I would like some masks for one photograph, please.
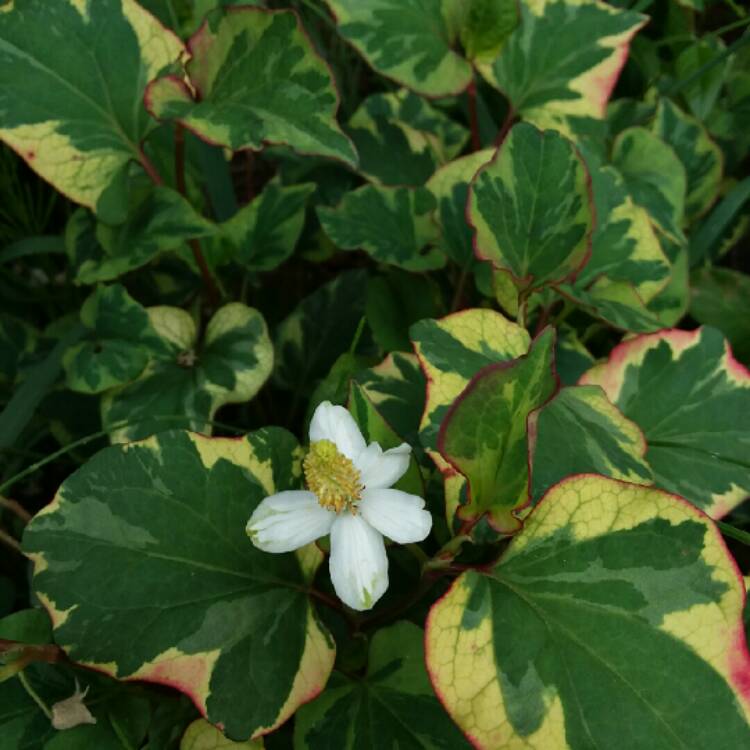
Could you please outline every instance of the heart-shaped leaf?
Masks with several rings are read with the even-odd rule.
[[[16,0],[0,12],[0,138],[13,148],[39,174],[72,200],[94,208],[100,196],[129,161],[142,159],[141,144],[155,125],[141,104],[146,84],[179,58],[183,50],[182,42],[133,0],[102,0],[86,3],[64,0],[51,4],[42,0]]]
[[[240,303],[231,303],[219,309],[208,323],[199,347],[194,320],[183,309],[168,307],[156,307],[148,309],[151,326],[156,330],[161,343],[159,351],[155,351],[143,373],[133,382],[105,393],[101,405],[103,423],[109,430],[112,441],[125,441],[148,436],[166,427],[158,418],[182,415],[183,419],[173,419],[169,426],[182,425],[211,434],[210,419],[223,404],[247,401],[254,396],[270,375],[273,364],[273,349],[264,319],[259,312]]]
[[[472,78],[472,66],[453,49],[458,30],[451,22],[451,10],[455,3],[442,0],[326,0],[336,18],[340,32],[365,58],[375,70],[426,96],[437,97],[460,93],[468,86]]]
[[[468,501],[457,510],[461,520],[477,519],[486,514],[491,525],[500,533],[512,533],[521,526],[514,512],[529,502],[528,441],[527,419],[532,412],[550,399],[559,385],[554,370],[554,330],[548,326],[531,344],[528,354],[512,361],[489,365],[478,372],[454,402],[442,423],[438,439],[438,447],[443,458],[466,477],[468,484]]]
[[[375,185],[366,185],[347,194],[336,208],[319,207],[317,213],[324,230],[338,247],[349,250],[363,249],[376,260],[413,271],[421,271],[439,268],[445,264],[445,256],[438,250],[429,246],[437,242],[437,229],[431,218],[436,203],[427,188],[383,187]]]
[[[750,492],[750,467],[747,461],[750,438],[739,416],[750,413],[750,373],[734,359],[727,343],[719,332],[708,327],[693,331],[669,330],[628,340],[614,349],[606,363],[596,366],[581,378],[581,383],[601,385],[612,403],[643,430],[648,446],[647,458],[653,470],[656,484],[683,496],[714,518],[719,518],[745,499]]]
[[[99,287],[83,304],[80,315],[82,323],[90,330],[89,339],[70,348],[63,359],[68,385],[72,390],[85,393],[98,393],[136,379],[145,368],[153,353],[168,354],[168,349],[151,324],[147,310],[133,300],[122,285],[117,284],[106,287]]]
[[[535,0],[520,3],[521,21],[495,60],[479,66],[483,76],[509,98],[514,112],[541,128],[553,128],[566,132],[573,130],[575,121],[587,118],[603,118],[609,98],[627,56],[630,40],[647,20],[645,16],[616,8],[597,0],[585,3],[578,0]]]
[[[314,750],[325,746],[345,750],[355,750],[362,747],[431,750],[467,750],[470,746],[443,710],[430,685],[423,659],[423,631],[414,624],[404,621],[376,632],[370,643],[367,675],[356,680],[335,672],[324,693],[297,713],[295,720],[294,750]]]
[[[468,206],[468,218],[476,232],[475,243],[478,257],[492,262],[495,267],[511,273],[520,289],[528,289],[562,281],[572,276],[585,263],[590,251],[593,226],[593,212],[588,173],[572,142],[555,131],[540,131],[528,124],[519,124],[512,129],[492,161],[480,169],[473,181]]]
[[[437,167],[458,155],[468,140],[468,131],[424,99],[406,89],[391,93],[370,95],[352,115],[346,128],[355,145],[360,158],[359,171],[371,179],[386,185],[423,185]]]
[[[52,618],[55,640],[77,661],[121,679],[138,679],[170,685],[188,694],[204,716],[236,740],[270,731],[321,690],[331,669],[334,652],[330,638],[320,625],[305,591],[322,554],[311,548],[305,556],[264,554],[246,539],[245,523],[258,503],[267,495],[297,486],[300,474],[299,449],[294,437],[279,428],[268,428],[239,439],[211,438],[180,431],[167,432],[142,442],[104,449],[64,482],[52,503],[35,517],[24,533],[24,550],[35,563],[34,588]]]
[[[151,82],[146,93],[146,105],[156,118],[177,120],[207,141],[233,149],[260,149],[266,143],[285,144],[303,153],[337,158],[353,166],[358,159],[352,145],[334,120],[339,99],[328,66],[318,55],[294,13],[247,7],[229,7],[210,15],[187,44],[191,57],[186,67],[193,92],[180,77],[170,75]]]
[[[444,706],[477,748],[565,748],[569,750],[667,748],[745,747],[750,741],[750,701],[746,684],[750,666],[742,621],[744,585],[718,531],[704,515],[674,495],[594,475],[585,475],[565,480],[548,491],[497,565],[487,572],[465,572],[433,607],[427,621],[426,661],[433,684]]]
[[[532,502],[538,501],[554,484],[573,474],[594,473],[639,484],[650,485],[653,480],[651,469],[644,458],[647,446],[639,427],[625,417],[607,398],[601,388],[594,386],[575,386],[561,389],[558,394],[540,409],[531,414],[528,421],[530,492]]]

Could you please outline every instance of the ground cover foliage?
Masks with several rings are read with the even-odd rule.
[[[750,685],[745,584],[750,568],[750,287],[747,256],[750,207],[750,12],[735,0],[140,0],[0,0],[0,750],[332,750],[589,749],[658,750],[750,747]]]

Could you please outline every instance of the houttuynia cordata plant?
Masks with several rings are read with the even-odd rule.
[[[0,750],[739,750],[750,747],[750,682],[745,584],[750,562],[750,9],[737,0],[0,0]]]

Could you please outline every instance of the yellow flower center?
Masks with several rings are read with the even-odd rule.
[[[321,506],[339,513],[346,508],[354,512],[356,503],[361,499],[361,493],[364,488],[360,480],[360,474],[350,459],[339,452],[334,443],[328,440],[319,440],[311,443],[309,451],[304,460],[303,465],[306,482],[309,490],[315,494]]]

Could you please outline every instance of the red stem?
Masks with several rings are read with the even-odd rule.
[[[175,123],[174,146],[175,170],[175,182],[177,190],[183,197],[187,197],[186,192],[185,167],[185,149],[184,128],[180,122]],[[188,241],[195,261],[200,270],[207,293],[209,303],[213,308],[217,304],[220,296],[217,287],[202,251],[200,243],[196,238]]]
[[[471,132],[472,150],[477,151],[481,149],[481,141],[479,129],[476,95],[476,85],[473,78],[467,89],[468,105]]]
[[[509,107],[507,115],[495,140],[495,146],[500,146],[504,140],[514,121],[516,114],[513,108]]]

